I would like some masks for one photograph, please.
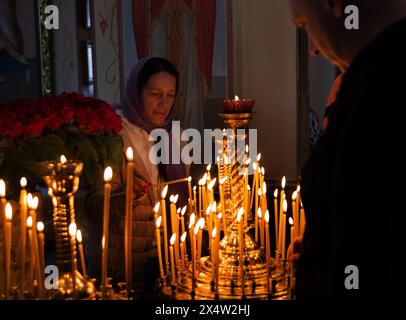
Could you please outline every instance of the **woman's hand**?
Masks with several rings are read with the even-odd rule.
[[[301,248],[303,238],[302,236],[294,238],[294,241],[293,248],[292,245],[289,246],[287,254],[287,258],[288,262],[295,264],[296,264],[300,257],[300,253],[299,252]]]
[[[133,185],[133,197],[138,198],[149,192],[152,189],[153,185],[151,182],[140,176],[134,176]]]

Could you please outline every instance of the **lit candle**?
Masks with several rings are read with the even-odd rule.
[[[43,222],[39,221],[38,223],[37,221],[38,240],[39,250],[39,255],[41,275],[40,283],[38,285],[43,287],[43,292],[45,292],[44,281],[44,277],[45,263],[44,258],[45,260],[44,251],[45,238],[44,233],[44,226]],[[43,296],[41,299],[44,298]]]
[[[211,255],[212,271],[212,281],[216,280],[215,279],[216,258],[216,254],[217,250],[216,245],[216,238],[217,228],[215,227],[212,231],[211,235],[212,249]]]
[[[6,220],[5,229],[5,268],[6,286],[5,297],[7,301],[9,298],[10,289],[11,263],[11,253],[12,231],[12,208],[10,203],[7,203],[5,209],[5,222]]]
[[[248,198],[248,176],[247,172],[244,172],[244,212],[246,213],[244,216],[244,223],[247,224],[248,208],[249,203]]]
[[[303,236],[306,224],[305,211],[303,207],[303,205],[301,205],[300,214],[300,236]]]
[[[199,227],[199,231],[197,240],[198,244],[198,262],[200,263],[202,247],[202,231],[204,227],[205,223],[205,222],[204,218],[200,218],[198,222]]]
[[[191,185],[192,177],[188,177],[188,188],[189,200],[192,200],[192,192]]]
[[[213,179],[208,185],[208,198],[209,203],[212,203],[214,200],[214,194],[213,189],[217,180],[217,178]]]
[[[126,278],[127,290],[131,290],[132,280],[132,226],[133,204],[133,185],[134,165],[133,158],[134,160],[133,149],[129,147],[126,152],[126,157],[127,161],[126,168],[126,208],[124,236],[125,254],[125,266]]]
[[[154,213],[154,222],[155,224],[158,218],[158,214],[160,209],[160,202],[157,202],[153,209]]]
[[[289,221],[289,223],[291,227],[290,228],[290,236],[291,234],[290,244],[292,249],[292,253],[293,255],[294,245],[294,237],[295,233],[294,222],[292,218],[290,216]],[[293,262],[291,262],[290,267],[290,280],[291,290],[293,287]]]
[[[255,199],[255,207],[254,212],[255,216],[254,220],[255,228],[255,242],[259,243],[258,242],[258,217],[256,213],[257,213],[257,208],[258,204],[257,200],[258,192],[258,185],[259,181],[257,181],[258,179],[258,174],[257,170],[258,166],[256,162],[254,162],[253,165],[254,175],[253,190],[251,200],[251,208],[254,197]]]
[[[29,245],[30,251],[29,249],[30,255],[30,266],[28,272],[28,292],[32,293],[33,291],[32,284],[33,286],[33,270],[35,270],[35,258],[33,246],[32,231],[32,227],[33,223],[32,218],[33,217],[29,216],[26,221],[26,224],[28,232],[28,237]]]
[[[260,208],[258,208],[257,215],[259,220],[260,234],[260,244],[261,248],[264,248],[264,241],[265,243],[264,235],[264,231],[262,227],[263,223],[262,222],[262,209]]]
[[[81,230],[77,230],[76,237],[76,239],[78,243],[80,257],[82,270],[84,278],[85,277],[87,277],[86,262],[84,252],[83,240]]]
[[[184,232],[181,237],[180,247],[181,259],[181,270],[182,272],[186,270],[185,261],[185,253],[186,251],[185,246],[185,242],[187,234],[188,233]]]
[[[170,240],[170,252],[171,270],[171,284],[174,285],[176,284],[175,264],[174,261],[174,251],[173,247],[175,243],[176,239],[176,234],[177,233],[173,234]]]
[[[278,252],[281,256],[282,252],[281,253],[282,248],[282,232],[283,208],[283,204],[285,193],[284,189],[286,185],[286,179],[285,175],[282,179],[281,186],[282,187],[280,196],[279,215],[279,225],[278,223],[279,228],[278,237],[279,235],[278,242]]]
[[[196,194],[197,187],[195,185],[193,188],[193,198],[194,212],[197,212],[197,208],[196,201],[197,201]]]
[[[71,253],[71,266],[72,270],[73,288],[73,292],[75,295],[76,291],[76,272],[77,268],[76,263],[76,237],[77,227],[76,225],[73,221],[69,226],[70,243]]]
[[[212,231],[211,216],[211,205],[209,205],[206,210],[206,220],[208,233],[210,239],[210,235]],[[211,243],[209,238],[209,251],[211,252]]]
[[[222,178],[219,183],[220,199],[221,206],[222,210],[223,226],[223,230],[225,235],[228,235],[228,230],[226,222],[226,209],[225,204],[224,191],[223,184],[227,181],[227,177],[223,178]]]
[[[6,195],[6,188],[5,181],[1,179],[0,180],[0,218],[2,219],[3,231],[3,239],[6,239],[6,227],[5,210],[7,201],[5,197]],[[4,271],[6,268],[6,263],[5,258],[6,252],[6,248],[4,248],[4,255],[3,253],[4,259]],[[5,273],[4,276],[5,278]]]
[[[296,207],[297,217],[299,218],[300,212],[301,194],[301,187],[302,186],[298,185],[296,190],[297,194],[296,203]],[[299,223],[298,225],[299,220],[298,221],[294,221],[295,226],[296,224],[295,231],[296,235],[299,235]]]
[[[23,300],[24,294],[24,288],[25,270],[25,266],[26,256],[25,258],[26,250],[26,238],[27,232],[26,228],[27,210],[27,193],[26,188],[27,184],[27,180],[24,176],[20,181],[21,188],[20,195],[20,219],[21,223],[20,234],[20,271],[21,269],[20,278],[20,287],[19,298]]]
[[[193,212],[189,219],[189,224],[188,228],[189,230],[190,244],[191,249],[193,245],[193,230],[195,226],[195,222],[196,216]],[[193,256],[193,251],[192,254]]]
[[[286,249],[285,251],[286,241],[286,217],[287,207],[287,203],[286,198],[283,203],[283,220],[282,237],[282,258],[283,260],[285,259]]]
[[[200,228],[199,227],[199,223],[195,223],[197,224],[194,227],[193,232],[191,232],[192,240],[192,289],[193,293],[195,289],[196,276],[196,272],[197,264],[196,266],[197,260],[197,256],[196,239],[197,239]]]
[[[169,273],[169,267],[168,246],[168,236],[167,225],[166,204],[165,200],[167,193],[168,189],[168,185],[166,186],[165,186],[161,194],[161,212],[163,227],[164,247],[165,261],[166,271],[168,275]]]
[[[202,199],[202,179],[200,179],[198,183],[199,185],[199,206],[198,217],[201,217],[202,211],[202,204],[203,206]]]
[[[176,203],[178,199],[178,195],[174,196],[172,195],[170,198],[170,202],[171,202],[170,206],[171,218],[172,230],[172,234],[179,234],[179,225],[177,211],[176,207]],[[179,251],[179,238],[175,236],[174,250],[176,263],[178,262],[180,258]]]
[[[292,209],[293,219],[294,223],[297,223],[299,218],[298,219],[297,203],[296,201],[297,197],[297,191],[294,191],[293,195],[292,193]],[[297,230],[295,230],[295,232],[294,237],[299,236],[296,233]]]
[[[277,252],[278,248],[278,189],[276,188],[274,192],[274,213],[275,231],[275,252]]]
[[[27,202],[29,210],[29,214],[32,219],[32,248],[34,256],[32,257],[36,260],[34,260],[34,269],[36,276],[36,277],[38,284],[38,288],[40,297],[43,297],[43,286],[39,285],[39,282],[41,282],[41,273],[44,272],[40,270],[40,262],[38,250],[38,240],[36,227],[37,223],[36,216],[36,212],[38,205],[39,200],[38,197],[34,197],[29,193],[27,196]]]
[[[184,216],[186,212],[187,208],[187,206],[184,206],[181,211],[181,226],[182,234],[185,233],[185,225]]]
[[[240,279],[242,291],[242,296],[246,295],[245,294],[244,275],[244,240],[243,219],[244,209],[240,208],[237,215],[237,221],[239,225],[239,259],[240,275]]]
[[[220,238],[220,222],[222,218],[222,213],[220,212],[217,216],[216,222],[216,226],[215,226],[218,231],[217,230],[216,237],[216,246],[217,250],[219,250]]]
[[[108,258],[109,236],[109,221],[110,199],[111,185],[110,183],[112,179],[113,175],[112,169],[111,167],[107,167],[104,172],[104,179],[105,183],[104,192],[104,205],[103,228],[102,251],[102,299],[107,299],[107,274]]]
[[[265,224],[266,244],[266,260],[267,280],[267,292],[269,293],[270,291],[269,286],[270,272],[271,254],[270,255],[271,250],[270,245],[269,226],[269,212],[268,209],[265,213],[264,219],[266,223]]]
[[[207,184],[207,174],[206,172],[202,179],[202,192],[203,210],[205,210],[207,208],[208,204],[206,184]]]
[[[161,279],[165,279],[162,257],[161,243],[160,234],[160,228],[162,220],[162,216],[159,216],[156,221],[156,237],[158,256],[160,271],[160,273]]]

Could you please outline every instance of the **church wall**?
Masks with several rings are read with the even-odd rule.
[[[284,174],[289,179],[295,179],[297,174],[297,152],[296,133],[297,129],[296,82],[296,31],[291,19],[287,0],[254,0],[250,1],[234,0],[234,81],[235,93],[242,98],[252,98],[256,100],[255,115],[250,127],[258,129],[258,151],[262,153],[262,164],[265,168],[268,179],[281,179]]]

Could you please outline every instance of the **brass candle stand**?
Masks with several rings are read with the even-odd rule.
[[[213,272],[211,260],[209,256],[202,257],[197,263],[197,269],[195,282],[193,286],[192,262],[188,263],[186,277],[178,278],[175,289],[173,285],[162,288],[164,293],[181,300],[195,299],[199,300],[238,299],[291,299],[291,288],[290,272],[287,271],[286,264],[278,255],[271,259],[270,272],[271,277],[268,277],[264,248],[260,248],[258,244],[252,239],[249,231],[253,226],[254,217],[250,211],[246,222],[243,227],[244,250],[243,255],[243,277],[241,277],[240,255],[239,224],[237,220],[237,212],[243,206],[244,196],[244,175],[240,173],[244,168],[243,156],[233,151],[234,145],[230,146],[228,140],[224,139],[227,133],[223,132],[224,140],[220,141],[223,154],[233,155],[235,160],[231,163],[220,159],[218,179],[228,178],[224,184],[224,208],[218,207],[218,211],[225,215],[225,219],[219,222],[222,236],[218,250],[218,266],[215,270],[218,281],[213,281]],[[231,128],[235,139],[245,138],[244,134],[240,135],[240,129],[247,129],[254,113],[249,113],[228,113],[220,114],[226,125]],[[203,217],[205,212],[200,212],[198,216]]]

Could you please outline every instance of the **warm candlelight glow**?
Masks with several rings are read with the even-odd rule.
[[[20,185],[23,189],[24,188],[27,186],[27,180],[24,176],[23,179],[22,177],[20,181]]]
[[[130,147],[128,147],[126,151],[126,157],[128,162],[132,162],[134,158],[133,149]]]
[[[174,233],[171,238],[170,240],[170,244],[173,246],[176,240],[176,233]]]
[[[211,210],[212,212],[216,212],[217,210],[217,203],[215,200],[211,205]]]
[[[236,101],[240,101],[240,97],[239,99],[238,95],[235,95],[234,101],[235,100]]]
[[[258,168],[257,162],[253,162],[253,169],[255,173],[257,170],[257,166]]]
[[[258,208],[258,210],[257,214],[260,219],[262,218],[262,209],[260,208]]]
[[[5,209],[5,214],[6,220],[11,221],[12,219],[12,207],[10,203],[7,203]]]
[[[27,196],[27,204],[29,208],[30,209],[35,210],[37,209],[39,200],[38,197],[35,197],[33,198],[31,193],[30,192]]]
[[[78,242],[78,243],[82,243],[83,239],[82,240],[82,235],[81,230],[77,230],[76,237],[76,238]]]
[[[265,168],[263,167],[262,166],[261,171],[262,176],[266,175],[265,174]]]
[[[6,192],[6,188],[5,183],[3,179],[0,179],[0,197],[3,197],[4,199]]]
[[[190,217],[190,221],[189,219],[190,223],[190,225],[194,225],[195,223],[196,216],[195,213],[192,213]]]
[[[174,204],[176,204],[178,200],[179,196],[178,193],[176,196],[172,195],[170,197],[170,202]]]
[[[178,208],[177,211],[178,216],[181,212],[181,208]]]
[[[69,234],[72,238],[76,237],[77,228],[76,223],[74,223],[74,222],[70,224],[69,227]]]
[[[257,156],[257,161],[258,163],[261,159],[262,155],[260,152]]]
[[[250,164],[251,160],[251,158],[250,158],[246,160],[245,164],[248,166]]]
[[[39,221],[38,223],[37,221],[37,231],[39,232],[43,232],[44,230],[44,226],[43,222]]]
[[[165,199],[168,191],[168,185],[166,185],[163,190],[161,194],[161,198],[164,199]]]
[[[184,232],[181,237],[181,242],[184,243],[186,239],[187,235],[187,232]]]
[[[181,211],[181,215],[184,216],[186,212],[187,208],[186,204],[182,209]]]
[[[205,173],[202,179],[202,185],[205,185],[207,181],[208,175],[207,177],[207,173]]]
[[[289,217],[289,224],[292,226],[294,223],[293,219],[291,218],[293,217]]]
[[[244,208],[240,208],[237,215],[237,221],[240,222],[242,217],[244,213]]]
[[[160,208],[160,202],[157,202],[155,206],[154,207],[153,211],[156,213],[158,213]]]
[[[262,191],[260,187],[258,190],[258,196],[262,196]]]
[[[213,179],[208,185],[208,190],[212,190],[216,182],[217,178]]]
[[[298,184],[296,191],[299,193],[301,190],[300,184],[299,186]]]
[[[263,182],[262,189],[262,193],[265,195],[267,191],[267,189],[266,182]]]
[[[106,182],[110,182],[112,179],[113,174],[112,169],[111,167],[107,167],[104,172],[104,181]]]
[[[63,165],[64,164],[67,162],[67,158],[63,155],[61,155],[60,157],[60,161]]]
[[[249,147],[247,144],[245,148],[246,153],[249,153]]]
[[[219,183],[221,184],[219,185],[223,185],[227,180],[227,177],[225,177],[221,179]]]
[[[286,214],[287,210],[287,203],[286,199],[284,199],[283,204],[283,210]]]
[[[213,239],[216,238],[217,230],[216,226],[212,231],[212,237]]]
[[[286,179],[285,175],[282,179],[282,184],[281,182],[282,189],[284,189],[286,185]]]
[[[159,229],[161,225],[162,220],[162,216],[159,216],[156,222],[156,228]]]
[[[205,225],[205,220],[204,218],[200,218],[198,221],[198,222],[197,226],[198,225],[200,229],[203,229]]]
[[[27,219],[26,224],[28,228],[32,228],[33,221],[31,216],[30,215]]]
[[[207,171],[210,171],[211,169],[211,165],[210,163],[207,167]]]
[[[292,200],[295,201],[297,197],[297,191],[294,191],[292,195]]]
[[[197,223],[194,228],[194,235],[196,236],[198,233],[200,229],[200,227],[199,223]]]
[[[269,213],[268,209],[265,213],[264,218],[266,223],[269,223]]]

